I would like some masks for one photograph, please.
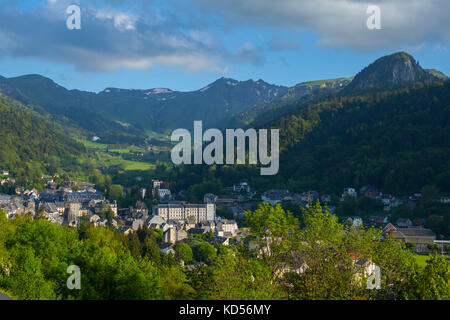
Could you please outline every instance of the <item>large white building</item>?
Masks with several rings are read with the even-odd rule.
[[[194,217],[196,223],[206,221],[214,221],[216,214],[216,208],[215,204],[160,204],[153,207],[153,214],[158,215],[167,220],[189,220],[189,217]]]

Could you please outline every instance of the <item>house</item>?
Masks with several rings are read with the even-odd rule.
[[[233,185],[232,189],[233,191],[233,193],[242,193],[240,192],[250,193],[251,190],[250,187],[247,182],[241,182],[241,183]]]
[[[152,215],[147,219],[146,223],[149,228],[153,228],[158,229],[167,221],[164,218],[158,215]]]
[[[238,230],[238,226],[236,222],[237,221],[224,219],[217,222],[216,231],[217,235],[219,236],[223,236],[227,235],[231,237],[235,236]]]
[[[349,217],[346,221],[346,223],[353,227],[359,227],[363,225],[363,221],[360,217],[356,216],[354,217]]]
[[[409,219],[405,218],[399,218],[396,223],[399,228],[406,228],[411,227],[413,226],[413,222]]]
[[[219,236],[215,236],[211,238],[210,241],[213,244],[218,244],[227,246],[231,243],[229,243],[229,238]]]
[[[359,191],[360,196],[363,197],[377,198],[381,197],[381,194],[378,189],[374,186],[370,185],[366,185],[366,186],[361,187]]]
[[[168,254],[170,253],[174,255],[175,254],[174,245],[175,244],[169,243],[164,243],[160,245],[160,249],[162,253]]]
[[[100,216],[99,216],[95,214],[96,215],[91,216],[89,220],[90,224],[94,226],[98,226],[98,225],[101,220]]]
[[[187,231],[188,234],[195,235],[201,235],[206,233],[206,230],[202,228],[199,228],[195,227],[197,228],[192,228],[188,230]]]
[[[410,200],[417,201],[421,199],[422,199],[423,195],[420,193],[415,193],[409,197]]]
[[[352,264],[354,268],[355,272],[353,275],[352,282],[355,284],[363,285],[362,279],[364,278],[366,279],[375,274],[377,266],[370,260],[365,259],[362,255],[353,253],[350,253],[349,256],[350,256],[352,260]]]
[[[66,207],[64,202],[55,202],[56,209],[57,209],[60,216],[63,216],[65,212],[65,209]]]
[[[216,229],[216,223],[213,221],[205,221],[197,224],[197,227],[203,229],[205,233],[206,233],[217,230]]]
[[[117,229],[118,232],[121,232],[128,236],[131,233],[135,231],[131,228],[127,226],[122,226]]]
[[[350,187],[348,188],[344,188],[343,194],[342,195],[341,200],[344,200],[346,196],[347,197],[357,197],[357,193],[355,188]]]
[[[144,220],[140,219],[135,219],[132,223],[132,229],[135,231],[140,230],[138,229],[143,227],[145,223]]]
[[[381,194],[381,200],[383,204],[384,208],[383,207],[384,211],[389,211],[393,208],[394,200],[395,200],[393,196],[389,194]]]
[[[290,190],[278,189],[273,189],[265,192],[264,193],[261,198],[262,198],[262,201],[266,202],[273,206],[283,201],[292,201],[292,194],[288,191]]]
[[[235,204],[239,202],[240,202],[241,198],[239,195],[218,195],[216,199],[216,204],[219,205],[228,205]]]
[[[168,189],[157,189],[157,194],[159,199],[162,200],[168,198],[172,197],[171,196],[171,191]]]
[[[204,203],[216,203],[217,199],[217,196],[211,193],[206,193],[204,196]]]
[[[41,203],[40,206],[41,207],[43,208],[44,214],[48,215],[49,216],[57,216],[59,215],[59,211],[55,203]]]
[[[165,231],[163,235],[163,242],[167,243],[171,243],[174,244],[183,240],[187,238],[187,232],[181,228],[179,227],[172,227]]]
[[[384,225],[384,224],[388,223],[388,218],[383,216],[370,216],[369,218],[369,222],[372,224],[380,225]]]
[[[164,182],[159,180],[152,180],[152,188],[155,189],[161,188],[161,186],[162,186]]]
[[[307,203],[311,202],[315,202],[318,198],[319,200],[319,193],[316,191],[308,191],[301,194],[301,201]]]
[[[390,224],[382,230],[386,233],[397,239],[399,239],[406,243],[416,243],[416,252],[428,252],[427,244],[433,244],[436,239],[436,234],[432,230],[420,227],[398,228]]]
[[[445,197],[441,197],[440,202],[445,204],[449,204],[450,202],[450,196],[443,196]]]

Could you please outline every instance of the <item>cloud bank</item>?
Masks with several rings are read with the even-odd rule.
[[[9,1],[0,7],[0,57],[33,58],[73,65],[78,71],[101,72],[113,72],[120,68],[148,69],[158,65],[180,67],[190,71],[210,71],[224,73],[235,64],[249,64],[260,65],[266,62],[265,56],[267,52],[293,51],[300,50],[301,45],[292,39],[274,38],[262,43],[256,39],[244,39],[241,43],[233,42],[231,49],[225,45],[230,36],[229,30],[252,29],[255,34],[269,30],[281,34],[285,31],[309,30],[318,35],[320,44],[328,47],[345,48],[362,52],[411,48],[420,48],[425,43],[443,47],[450,43],[450,1],[446,0],[325,0],[168,0],[161,6],[155,5],[155,1],[99,0],[48,0],[31,7],[18,5],[20,1]],[[73,3],[81,5],[82,30],[67,30],[66,25],[66,8]],[[365,10],[371,3],[381,7],[381,30],[369,30],[366,26],[368,15]]]
[[[450,43],[450,20],[448,16],[450,9],[450,1],[446,0],[295,0],[243,0],[193,0],[198,7],[220,16],[233,26],[252,26],[258,28],[299,29],[309,30],[321,36],[320,43],[327,46],[348,48],[360,51],[383,50],[409,46],[417,46],[426,43],[434,42],[446,45]],[[369,16],[366,12],[369,5],[378,5],[381,10],[381,30],[369,30],[365,24]]]

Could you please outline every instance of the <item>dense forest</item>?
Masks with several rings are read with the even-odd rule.
[[[450,153],[450,81],[431,84],[418,84],[411,88],[382,92],[370,92],[364,95],[335,97],[304,108],[271,124],[272,127],[280,128],[280,139],[282,146],[280,170],[281,175],[290,179],[292,184],[300,189],[313,188],[334,193],[340,192],[344,187],[370,184],[380,187],[382,191],[400,195],[405,195],[419,191],[424,185],[435,185],[442,193],[450,193],[450,168],[448,160]]]

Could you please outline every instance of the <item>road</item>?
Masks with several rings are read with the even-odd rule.
[[[0,300],[13,300],[11,298],[7,296],[0,292]]]

